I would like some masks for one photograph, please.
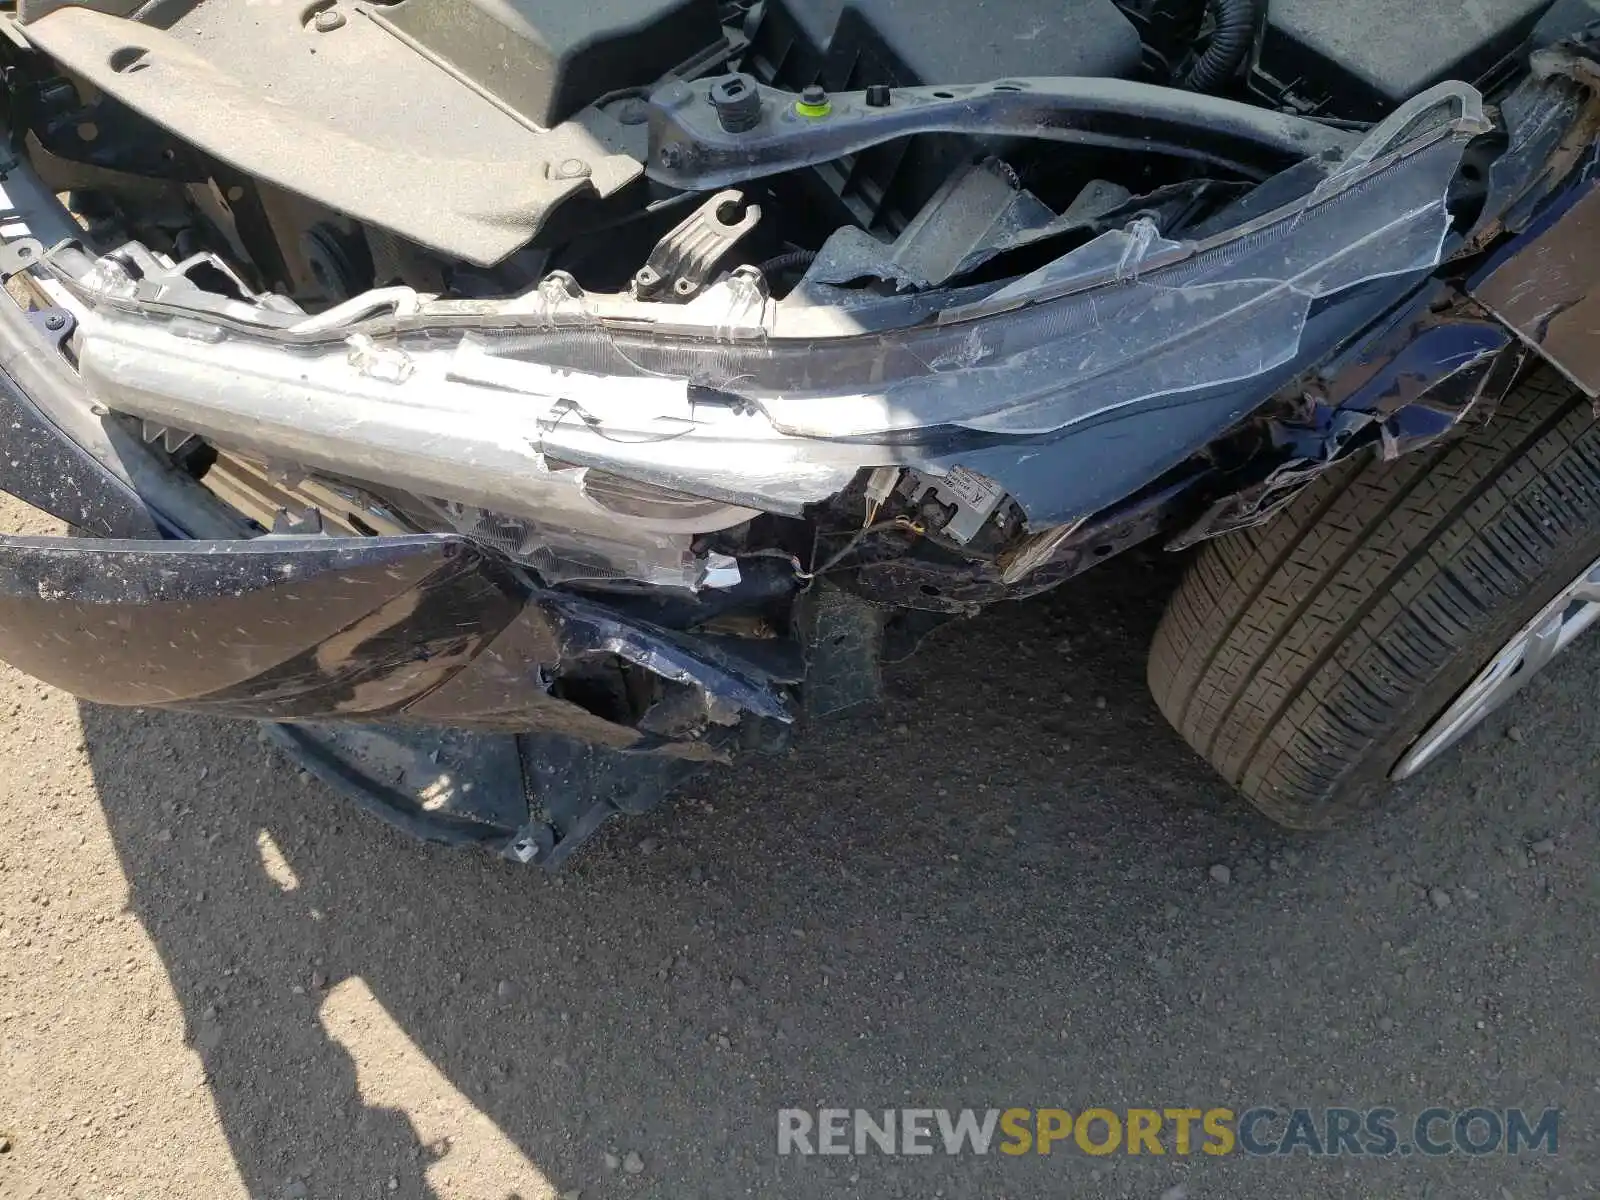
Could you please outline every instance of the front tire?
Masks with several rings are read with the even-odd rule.
[[[1190,744],[1267,816],[1294,828],[1325,828],[1384,800],[1389,778],[1422,736],[1438,739],[1441,718],[1460,715],[1451,705],[1568,589],[1600,560],[1600,434],[1589,402],[1551,371],[1541,369],[1514,389],[1489,422],[1443,444],[1388,463],[1369,452],[1319,478],[1271,523],[1206,543],[1168,605],[1151,649],[1147,676],[1157,705]]]

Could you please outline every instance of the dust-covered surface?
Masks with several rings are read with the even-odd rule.
[[[302,778],[246,725],[89,706],[0,668],[0,1196],[211,1197],[909,1197],[1544,1197],[1593,1195],[1600,1179],[1600,903],[1596,825],[1599,640],[1581,647],[1445,766],[1414,782],[1398,815],[1320,839],[1279,833],[1232,798],[1161,722],[1143,688],[1143,652],[1167,577],[1138,560],[1115,563],[1074,588],[946,632],[891,675],[888,712],[809,731],[791,755],[710,776],[657,815],[615,826],[561,878],[403,840]],[[1086,1156],[1065,1144],[1049,1156],[779,1158],[775,1111],[785,1107],[1229,1106],[1562,1107],[1559,1155],[1378,1161]],[[6,531],[48,528],[13,506],[1,510]]]

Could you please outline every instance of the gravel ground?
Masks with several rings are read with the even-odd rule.
[[[887,712],[808,731],[790,755],[713,775],[652,817],[615,825],[562,877],[407,842],[305,780],[243,724],[93,707],[0,668],[0,1197],[225,1197],[934,1197],[1569,1197],[1599,1194],[1600,898],[1595,810],[1600,638],[1581,646],[1442,767],[1409,785],[1395,815],[1328,836],[1289,836],[1251,815],[1164,726],[1143,689],[1143,654],[1171,568],[1133,558],[1032,605],[1000,608],[936,639],[892,674]],[[773,1129],[779,1107],[1387,1105],[1413,1113],[1431,1105],[1563,1108],[1559,1156],[1381,1160],[1051,1156],[779,1158]],[[38,518],[0,506],[0,529],[40,531]]]

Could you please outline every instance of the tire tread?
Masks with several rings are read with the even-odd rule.
[[[1500,638],[1508,637],[1569,578],[1553,578],[1570,557],[1590,551],[1600,558],[1600,438],[1588,401],[1552,372],[1540,370],[1521,382],[1490,421],[1430,450],[1387,463],[1370,453],[1323,475],[1270,524],[1215,539],[1201,548],[1168,606],[1151,648],[1148,675],[1157,704],[1186,740],[1270,817],[1298,827],[1325,827],[1368,800],[1346,788],[1401,724],[1425,725],[1430,692],[1462,669],[1462,656],[1525,612]]]

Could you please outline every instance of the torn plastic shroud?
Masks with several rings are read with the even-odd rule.
[[[1175,456],[1192,449],[1199,431],[1245,411],[1314,353],[1352,335],[1373,315],[1369,304],[1343,302],[1388,279],[1403,289],[1441,262],[1450,225],[1448,198],[1467,142],[1492,128],[1473,89],[1452,83],[1418,98],[1369,135],[1347,160],[1274,209],[1195,242],[1167,241],[1146,221],[1106,235],[1005,286],[885,298],[816,287],[774,304],[750,275],[738,272],[688,304],[670,308],[584,294],[557,276],[527,296],[500,302],[432,300],[390,288],[314,318],[220,302],[214,311],[81,275],[71,281],[89,307],[78,348],[85,384],[108,407],[351,476],[434,495],[471,495],[505,505],[551,462],[594,468],[745,508],[795,515],[842,490],[862,468],[903,464],[939,474],[959,463],[999,480],[1039,524],[1069,519],[1114,501],[1170,464],[1143,455],[1067,478],[1018,448],[1123,417],[1160,413]],[[383,371],[345,344],[354,335],[389,358]],[[1190,429],[1180,414],[1190,400],[1207,404]]]

